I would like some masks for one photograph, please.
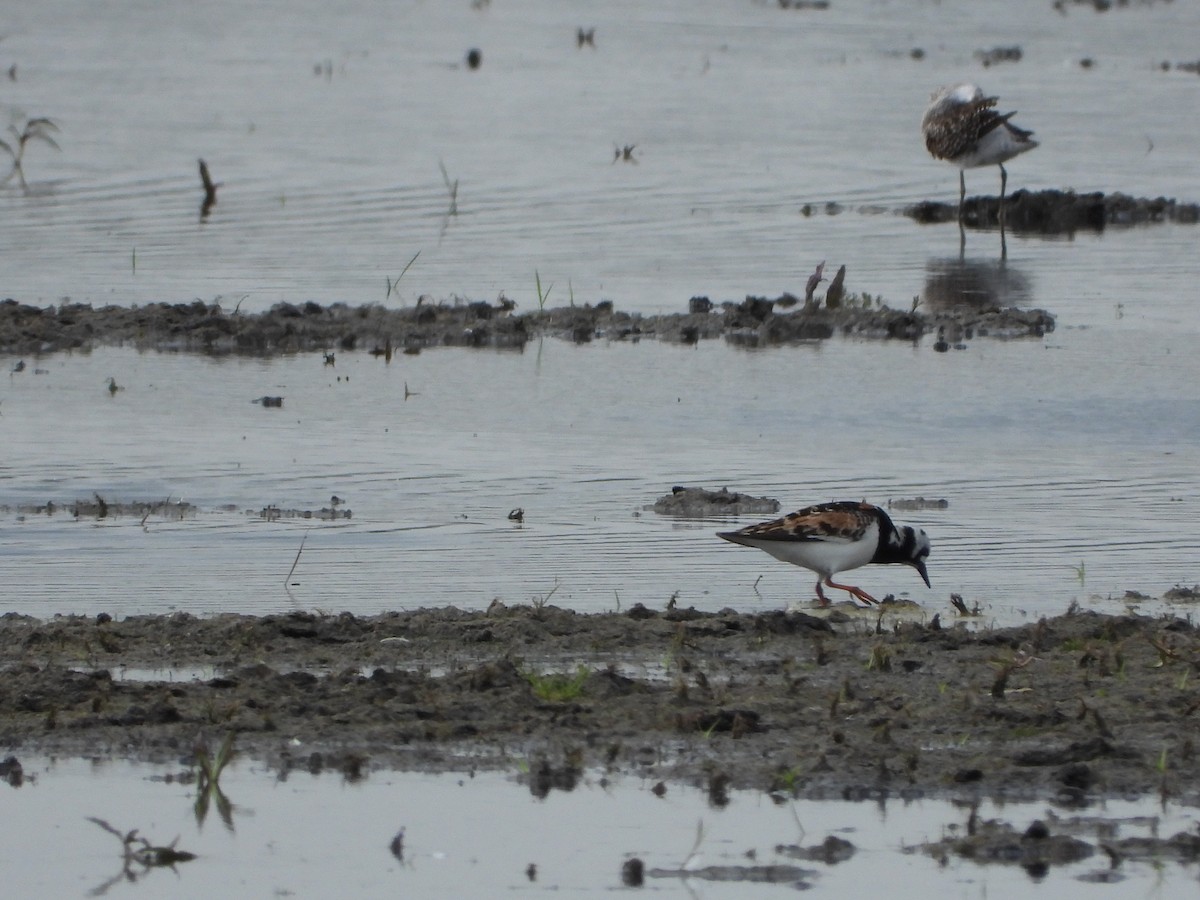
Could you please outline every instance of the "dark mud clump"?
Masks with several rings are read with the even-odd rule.
[[[327,364],[335,364],[337,351],[366,351],[390,361],[394,355],[447,346],[518,350],[539,337],[553,337],[580,343],[596,340],[636,341],[646,339],[688,344],[720,338],[745,347],[827,339],[836,335],[914,340],[941,327],[971,328],[979,334],[1039,336],[1054,329],[1054,320],[1047,312],[1010,309],[921,311],[894,310],[876,302],[854,306],[848,301],[833,309],[807,306],[783,313],[793,299],[786,295],[775,300],[760,298],[717,304],[695,297],[687,313],[644,316],[616,311],[610,302],[518,314],[504,297],[495,305],[485,302],[421,303],[412,308],[281,303],[262,313],[247,314],[198,301],[188,304],[154,304],[132,307],[67,304],[42,308],[7,300],[0,303],[0,353],[36,355],[108,345],[214,354],[270,355],[297,352],[325,352]]]
[[[1185,620],[1073,613],[1020,627],[977,630],[901,620],[890,606],[864,613],[840,606],[823,618],[799,612],[740,613],[635,607],[627,611],[585,615],[546,605],[465,612],[451,608],[379,615],[157,616],[35,619],[11,614],[0,618],[0,758],[30,753],[189,760],[198,740],[214,742],[233,731],[237,751],[281,767],[337,767],[360,778],[383,765],[433,771],[526,766],[539,790],[570,790],[585,771],[597,769],[703,785],[717,806],[732,788],[758,788],[782,797],[881,799],[887,796],[1034,799],[1081,805],[1107,797],[1164,796],[1192,803],[1200,799],[1194,720],[1200,711],[1194,671],[1200,667],[1200,632]],[[181,668],[205,673],[188,681]]]
[[[689,517],[751,514],[766,515],[777,513],[781,507],[779,500],[764,497],[758,498],[738,492],[730,492],[727,487],[717,491],[700,488],[675,486],[670,493],[658,498],[654,504],[645,508],[664,515],[676,515]]]
[[[1019,190],[1006,197],[1004,206],[1006,227],[1012,232],[1050,235],[1069,234],[1081,231],[1103,232],[1106,228],[1168,222],[1194,224],[1200,221],[1200,204],[1184,203],[1165,198],[1136,198],[1120,193],[1105,194],[1098,192],[1079,194],[1072,191],[1047,190],[1035,192]],[[963,207],[963,225],[973,228],[994,228],[999,225],[1000,198],[992,196],[975,196],[966,198]],[[905,214],[922,224],[952,222],[958,218],[958,204],[927,201],[905,208]]]

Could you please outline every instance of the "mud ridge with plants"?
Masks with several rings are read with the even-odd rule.
[[[395,356],[446,346],[518,350],[541,338],[550,337],[574,342],[651,340],[687,344],[720,339],[742,346],[768,346],[846,336],[874,339],[915,340],[940,330],[970,337],[1016,338],[1039,337],[1055,329],[1055,317],[1044,311],[981,305],[966,308],[926,309],[911,299],[892,309],[878,296],[847,294],[834,300],[826,294],[802,299],[788,293],[775,298],[748,297],[740,301],[715,302],[703,297],[691,297],[685,313],[646,315],[617,311],[611,302],[523,311],[502,295],[495,302],[456,300],[433,302],[424,298],[409,307],[282,302],[261,313],[244,313],[216,302],[158,303],[132,307],[66,303],[43,307],[0,300],[0,353],[34,356],[66,351],[85,351],[103,346],[129,346],[144,350],[268,356],[296,352],[323,352],[330,361],[339,352],[366,352],[390,361]]]
[[[1176,617],[1112,616],[1077,609],[1019,627],[993,628],[977,620],[897,602],[864,612],[842,605],[829,610],[754,612],[632,609],[584,615],[549,605],[493,608],[487,611],[420,609],[368,617],[303,612],[275,615],[59,617],[44,621],[14,614],[0,617],[0,756],[57,755],[193,763],[198,749],[232,738],[234,751],[280,769],[339,770],[348,778],[367,777],[372,769],[435,771],[506,770],[527,775],[533,793],[570,789],[595,772],[701,785],[717,800],[729,788],[751,788],[791,797],[865,799],[930,797],[1023,799],[1082,805],[1108,798],[1159,797],[1192,804],[1200,800],[1200,760],[1194,723],[1200,712],[1200,634],[1187,611],[1197,592],[1179,588]]]

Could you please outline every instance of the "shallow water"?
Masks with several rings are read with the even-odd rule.
[[[420,294],[492,299],[503,291],[527,310],[536,305],[535,269],[557,302],[611,299],[624,310],[678,310],[696,293],[723,299],[801,290],[816,262],[848,265],[847,287],[905,305],[923,290],[928,261],[959,252],[954,226],[920,227],[895,213],[915,200],[954,200],[956,171],[928,158],[917,129],[928,94],[946,81],[977,79],[1043,143],[1010,164],[1010,188],[1069,188],[1200,200],[1194,149],[1200,137],[1200,106],[1194,74],[1160,71],[1160,62],[1192,60],[1200,9],[1189,3],[1137,4],[1102,15],[1081,7],[1060,15],[1047,0],[1013,0],[1000,20],[988,5],[908,0],[799,12],[763,0],[618,2],[429,2],[126,4],[100,14],[82,0],[50,0],[9,11],[0,63],[18,70],[0,97],[0,115],[54,118],[62,152],[36,142],[27,149],[28,196],[14,183],[0,190],[4,294],[28,302],[219,301],[258,310],[281,300],[413,303]],[[1030,300],[1077,321],[1081,309],[1125,303],[1130,314],[1159,316],[1158,300],[1192,292],[1194,227],[1077,236],[1074,241],[1009,238],[1010,264],[1030,282]],[[205,157],[221,187],[209,220],[202,223],[196,157]],[[1020,45],[1022,61],[983,69],[974,51]],[[969,234],[969,257],[996,261],[996,234]],[[968,176],[971,193],[997,193],[997,172],[977,169]],[[596,28],[595,48],[576,48],[576,28]],[[629,143],[637,163],[613,163],[613,147]],[[477,72],[462,64],[471,46],[484,53]],[[418,251],[420,256],[389,297],[388,285]],[[458,186],[455,215],[439,163]]]
[[[425,605],[483,606],[545,599],[588,611],[677,601],[703,608],[776,608],[812,595],[809,575],[713,537],[730,519],[673,519],[643,509],[676,484],[722,485],[779,498],[786,507],[836,497],[945,498],[948,509],[895,513],[895,518],[925,527],[934,539],[931,593],[908,568],[869,568],[855,575],[869,591],[905,593],[937,612],[953,591],[984,607],[990,621],[1012,621],[1138,590],[1152,596],[1196,577],[1193,521],[1200,468],[1199,419],[1184,337],[1163,337],[1179,353],[1145,353],[1133,383],[1127,366],[1094,365],[1123,352],[1119,333],[1091,328],[1054,335],[1043,343],[975,341],[968,350],[938,355],[925,346],[846,341],[747,353],[715,342],[691,348],[601,342],[581,347],[550,339],[522,354],[440,349],[386,364],[365,354],[340,354],[335,368],[315,354],[269,360],[217,359],[116,349],[48,358],[43,373],[8,377],[0,421],[7,453],[0,470],[1,527],[0,564],[9,609],[28,613],[267,612],[300,607],[366,613]],[[186,517],[72,516],[68,507],[97,493],[109,501],[184,499],[197,509]],[[321,510],[337,494],[351,519],[263,519],[263,507]],[[250,402],[266,393],[285,396],[280,410]],[[53,515],[27,510],[51,500],[61,507]],[[125,389],[111,397],[105,383],[112,373]],[[507,519],[519,506],[523,524]]]
[[[904,853],[904,848],[963,830],[969,810],[933,801],[775,804],[761,793],[731,792],[728,805],[715,809],[701,791],[672,785],[661,799],[639,778],[590,776],[571,792],[554,791],[541,801],[516,779],[499,775],[449,776],[373,772],[362,782],[348,784],[337,774],[292,773],[283,781],[274,773],[237,761],[221,775],[221,784],[233,808],[227,828],[213,805],[201,826],[194,815],[195,786],[162,780],[181,771],[179,767],[25,759],[27,782],[18,789],[2,786],[6,814],[0,818],[0,845],[8,889],[14,895],[64,897],[91,894],[108,885],[107,897],[146,893],[180,898],[222,896],[356,896],[485,897],[556,892],[570,897],[621,889],[621,864],[635,855],[651,870],[680,868],[697,845],[690,867],[794,864],[812,873],[806,881],[837,896],[863,896],[886,882],[896,897],[1010,896],[1037,888],[1063,898],[1093,897],[1100,888],[1081,879],[1107,873],[1109,860],[1103,855],[1059,868],[1036,881],[1017,866],[980,866],[954,858],[945,867],[922,853]],[[1166,837],[1196,827],[1194,809],[1146,810],[1118,801],[1075,813],[1032,804],[982,805],[978,815],[1007,821],[1020,830],[1049,815],[1124,818],[1105,839],[1146,836]],[[124,880],[119,840],[86,819],[93,815],[124,832],[135,828],[155,846],[171,844],[199,857],[172,870],[132,868],[138,886]],[[1189,896],[1195,885],[1195,866],[1127,861],[1115,872],[1126,895]],[[648,876],[645,890],[672,897],[792,897],[792,886]],[[790,859],[776,850],[777,845],[815,846],[832,834],[856,845],[852,860],[836,865]],[[403,861],[389,854],[389,842],[403,828]],[[1094,843],[1103,833],[1086,827],[1079,836]],[[536,865],[535,881],[525,873]]]
[[[224,360],[110,349],[31,360],[24,374],[0,377],[0,595],[4,609],[35,614],[384,609],[546,600],[590,611],[635,603],[771,609],[811,596],[809,575],[712,537],[727,521],[669,520],[641,508],[679,483],[777,496],[786,509],[830,498],[947,498],[948,509],[896,515],[932,534],[931,593],[909,569],[862,569],[853,580],[874,593],[902,592],[943,613],[952,591],[1003,623],[1083,604],[1120,610],[1127,588],[1153,595],[1200,580],[1194,532],[1200,488],[1195,226],[1158,225],[1048,240],[1010,234],[1003,263],[997,233],[969,232],[962,254],[955,226],[918,226],[898,212],[919,199],[954,200],[955,170],[929,160],[916,129],[929,91],[945,82],[974,78],[1043,143],[1009,165],[1009,189],[1070,188],[1200,200],[1197,76],[1159,70],[1160,61],[1194,60],[1200,7],[1180,2],[1058,14],[1047,0],[989,4],[903,0],[797,13],[766,2],[522,0],[435,2],[117,4],[46,0],[6,11],[0,69],[18,68],[0,92],[0,117],[53,117],[61,152],[34,142],[24,160],[30,188],[0,187],[0,295],[33,304],[215,301],[249,311],[306,300],[413,305],[418,297],[508,298],[535,309],[535,269],[555,304],[610,299],[624,311],[682,311],[693,294],[720,300],[801,291],[816,263],[848,267],[846,287],[904,307],[961,301],[1045,307],[1060,327],[1040,341],[969,340],[964,350],[845,340],[769,350],[543,341],[520,353],[438,350],[384,364],[366,355]],[[567,896],[613,889],[626,853],[666,867],[682,863],[703,817],[705,862],[736,862],[798,837],[791,811],[749,794],[714,813],[699,794],[673,786],[663,801],[632,779],[537,800],[505,779],[374,774],[360,786],[298,774],[286,782],[240,762],[222,778],[236,806],[234,835],[213,820],[195,829],[191,788],[148,780],[154,767],[27,762],[38,782],[6,793],[0,847],[7,884],[30,896],[82,895],[120,872],[117,842],[83,818],[92,814],[201,854],[200,860],[146,878],[149,890],[181,897],[231,894],[485,896],[556,888]],[[935,863],[896,850],[966,817],[937,803],[799,805],[809,844],[842,829],[861,849],[855,863],[820,871],[816,884],[847,896],[878,890],[882,873],[900,896],[1006,896],[1031,890],[1023,871]],[[92,499],[184,500],[197,506],[183,521],[20,512],[19,506]],[[1196,873],[1172,865],[1124,867],[1136,894],[1191,895]],[[263,506],[319,510],[336,493],[354,513],[350,520],[261,519]],[[675,896],[746,896],[745,887],[660,879],[650,888]],[[1045,887],[1064,899],[1098,892],[1073,876],[1104,867],[1098,860],[1052,875]],[[201,223],[197,156],[222,184],[213,213]],[[972,52],[1017,43],[1024,59],[984,70]],[[967,190],[994,195],[997,172],[974,170]],[[398,826],[408,828],[403,868],[385,850]],[[635,144],[636,163],[613,163],[613,145]],[[578,27],[596,27],[596,48],[575,48]],[[1023,823],[1045,811],[1008,806],[1003,817]],[[460,65],[471,46],[484,51],[478,72]],[[282,410],[251,404],[262,395],[285,395]],[[458,185],[455,212],[438,163]],[[1158,812],[1149,802],[1109,812]]]
[[[859,582],[872,593],[906,593],[940,611],[953,591],[1001,622],[1063,609],[1073,600],[1116,607],[1127,589],[1153,594],[1199,580],[1194,543],[1200,422],[1194,285],[1196,226],[1162,225],[1050,240],[1011,235],[1003,262],[997,233],[970,232],[962,255],[955,226],[918,226],[897,211],[917,199],[954,199],[955,170],[929,160],[916,129],[929,90],[946,80],[977,78],[1043,142],[1010,165],[1010,188],[1068,187],[1200,199],[1196,78],[1157,65],[1191,57],[1200,10],[1182,2],[1060,14],[1042,0],[1012,3],[1003,22],[985,5],[908,1],[800,12],[765,3],[428,3],[289,4],[124,5],[101,16],[79,2],[53,0],[12,10],[0,62],[19,66],[1,99],[11,115],[54,117],[62,152],[33,142],[25,162],[32,189],[0,188],[3,292],[25,303],[219,300],[227,310],[306,300],[412,304],[418,295],[491,299],[503,291],[531,310],[536,268],[554,304],[612,298],[621,310],[683,310],[688,297],[798,292],[817,261],[848,265],[847,288],[930,307],[963,301],[1047,307],[1060,326],[1043,341],[974,340],[944,355],[921,345],[847,341],[764,350],[538,342],[522,354],[444,350],[382,364],[366,356],[221,361],[111,349],[41,359],[0,384],[0,567],[6,607],[25,612],[273,611],[298,606],[371,612],[403,606],[552,600],[586,610],[678,601],[703,607],[774,607],[810,597],[809,575],[711,537],[726,521],[671,521],[641,509],[678,483],[776,496],[787,509],[831,498],[945,497],[948,510],[898,515],[933,535],[933,594],[908,570],[864,570]],[[111,502],[186,498],[199,512],[181,521],[22,516],[17,506],[90,499],[95,491]],[[336,493],[354,510],[351,521],[260,520],[263,506],[320,510]],[[200,222],[197,155],[225,182],[211,216]],[[1024,59],[984,70],[973,57],[982,33],[990,46],[1020,44]],[[995,171],[973,170],[971,192],[995,193]],[[612,163],[612,144],[635,143],[637,163]],[[596,49],[574,46],[578,26],[596,28]],[[287,395],[283,410],[250,404],[261,395]],[[455,216],[438,164],[459,184]],[[478,72],[460,65],[472,45],[485,54]],[[389,285],[418,250],[421,254],[388,297]],[[126,389],[109,398],[110,375]]]

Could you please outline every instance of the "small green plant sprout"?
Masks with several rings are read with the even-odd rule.
[[[687,871],[692,865],[696,859],[704,839],[704,829],[703,820],[699,819],[697,826],[696,837],[691,849],[684,860],[680,867],[680,871]]]
[[[197,777],[197,794],[194,806],[194,812],[198,825],[202,826],[207,816],[210,805],[215,803],[219,815],[228,830],[233,831],[233,806],[221,788],[219,782],[222,771],[234,757],[235,732],[229,731],[214,755],[210,755],[206,744],[198,743],[194,752],[196,763],[199,770]]]
[[[795,766],[777,772],[768,791],[768,794],[794,797],[798,791],[800,779],[803,773],[799,766]]]
[[[544,312],[545,306],[553,287],[553,283],[543,291],[540,279],[540,273],[535,268],[535,283],[539,308],[539,312]]]
[[[403,268],[398,276],[394,280],[387,276],[385,276],[387,283],[387,293],[385,299],[389,299],[394,292],[398,294],[398,285],[400,281],[419,256],[421,252],[418,250]]]
[[[1085,586],[1086,574],[1085,563],[1082,559],[1079,566],[1069,566],[1075,573],[1077,579],[1081,587]]]
[[[871,652],[866,667],[870,672],[872,670],[885,672],[891,670],[891,651],[889,647],[881,642],[872,646]]]
[[[43,116],[25,120],[23,128],[18,129],[16,124],[10,124],[9,130],[14,137],[14,144],[0,138],[0,147],[11,156],[11,171],[0,182],[0,187],[12,179],[14,175],[18,177],[22,190],[29,190],[23,169],[23,159],[28,143],[33,140],[40,140],[57,150],[61,149],[50,133],[56,133],[60,130],[53,121]]]
[[[536,698],[547,702],[565,702],[578,699],[582,694],[590,673],[586,666],[580,665],[574,674],[566,674],[550,673],[542,675],[534,672],[529,672],[525,675]]]

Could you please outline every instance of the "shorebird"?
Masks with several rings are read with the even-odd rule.
[[[779,560],[809,569],[818,574],[816,592],[822,606],[829,606],[829,601],[822,589],[822,584],[849,592],[853,596],[869,604],[880,602],[860,588],[834,582],[831,577],[840,572],[871,564],[905,564],[914,567],[930,587],[925,561],[932,547],[925,531],[907,526],[897,528],[882,508],[865,502],[839,501],[808,507],[774,520],[749,526],[738,531],[717,533],[718,537],[734,543],[763,550]]]
[[[960,191],[959,218],[961,222],[965,192],[964,169],[998,164],[1001,175],[999,218],[1003,224],[1007,174],[1003,163],[1038,146],[1038,142],[1031,139],[1033,133],[1009,122],[1016,112],[1001,114],[994,110],[999,98],[985,96],[979,87],[969,82],[940,88],[932,94],[921,124],[926,146],[934,158],[948,162],[960,169]]]

